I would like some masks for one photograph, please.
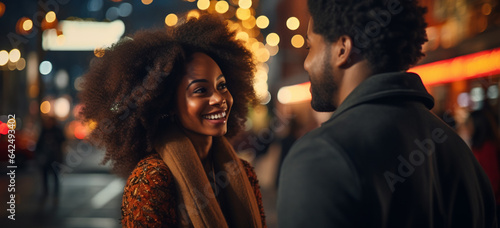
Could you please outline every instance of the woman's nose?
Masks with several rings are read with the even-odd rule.
[[[225,100],[221,93],[219,91],[215,91],[212,95],[210,99],[210,105],[221,105],[223,104]]]

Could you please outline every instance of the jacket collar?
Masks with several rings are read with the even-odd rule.
[[[434,105],[434,99],[427,91],[420,78],[417,74],[404,72],[390,72],[392,73],[387,73],[372,75],[357,86],[346,98],[337,109],[329,120],[324,123],[325,124],[331,121],[345,111],[353,107],[363,103],[367,103],[372,101],[391,97],[401,99],[418,101],[424,104],[430,110]]]

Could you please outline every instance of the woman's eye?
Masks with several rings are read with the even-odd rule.
[[[219,84],[218,87],[219,90],[223,90],[227,88],[227,86],[225,82],[223,82]]]
[[[206,91],[206,89],[204,88],[197,88],[192,92],[195,93],[205,93]]]

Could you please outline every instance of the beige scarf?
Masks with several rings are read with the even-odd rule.
[[[225,137],[213,137],[212,148],[216,184],[218,188],[219,199],[223,198],[224,202],[226,217],[224,216],[211,185],[192,143],[188,137],[178,129],[174,129],[162,137],[157,144],[156,149],[173,174],[177,187],[179,195],[179,206],[178,210],[179,214],[180,226],[185,227],[205,228],[212,227],[255,227],[262,228],[262,223],[260,213],[254,191],[249,181],[244,168],[234,150]]]

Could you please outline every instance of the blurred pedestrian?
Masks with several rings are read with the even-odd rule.
[[[81,97],[84,106],[83,114],[87,120],[96,120],[100,125],[92,132],[91,141],[106,148],[105,162],[111,161],[115,171],[128,178],[124,191],[122,205],[122,226],[130,227],[266,227],[260,191],[255,172],[248,162],[240,160],[226,138],[233,136],[241,130],[246,119],[249,104],[255,102],[255,93],[252,86],[254,67],[252,55],[226,26],[223,22],[214,16],[203,15],[198,19],[193,18],[167,29],[141,31],[107,50],[103,58],[96,59],[85,78],[86,82]]]
[[[58,170],[52,165],[56,162],[61,162],[63,157],[62,146],[65,140],[64,134],[61,128],[57,125],[57,121],[55,117],[48,116],[44,116],[42,119],[42,129],[39,137],[37,143],[35,154],[35,158],[38,164],[41,169],[43,182],[43,186],[42,193],[43,197],[47,197],[50,193],[49,189],[50,189],[52,185],[52,193],[57,197],[59,193],[59,175]],[[50,179],[52,179],[53,184],[50,184]]]
[[[491,183],[496,200],[497,210],[497,215],[500,210],[500,178],[499,153],[500,151],[498,134],[496,128],[497,125],[492,114],[487,111],[488,109],[479,110],[471,112],[466,122],[466,124],[470,130],[471,134],[471,148],[475,156],[487,175]]]
[[[304,63],[304,68],[309,74],[311,83],[312,107],[318,111],[336,111],[321,127],[305,135],[295,143],[285,160],[282,168],[278,193],[278,219],[280,227],[441,227],[496,227],[494,196],[488,179],[465,142],[445,123],[429,111],[435,103],[417,74],[405,72],[423,56],[422,44],[427,41],[424,17],[425,9],[417,5],[417,1],[348,0],[308,0],[308,7],[311,16],[307,33],[307,48],[309,52]]]

